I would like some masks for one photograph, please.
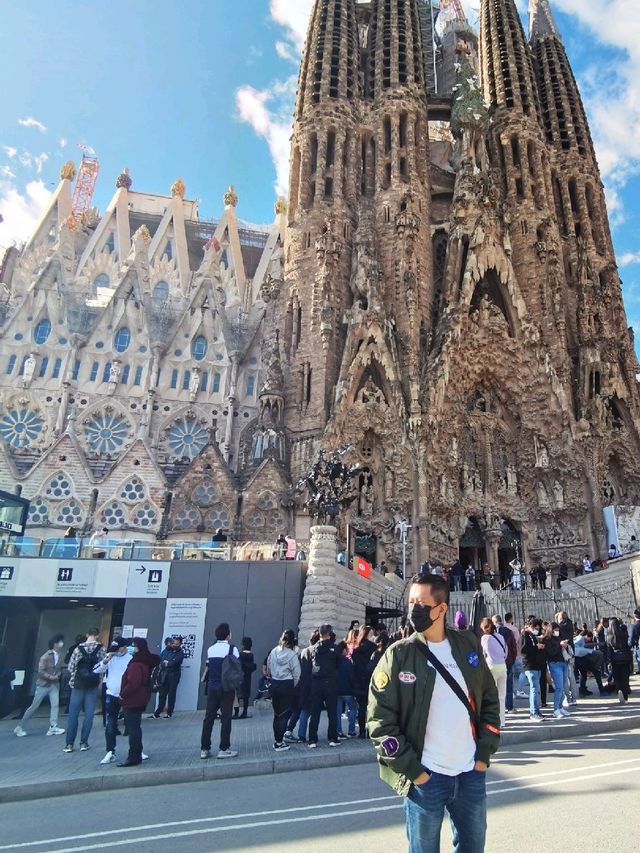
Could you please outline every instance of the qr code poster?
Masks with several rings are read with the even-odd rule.
[[[182,635],[182,651],[183,651],[185,660],[194,658],[196,647],[196,635],[192,634],[186,635],[174,634],[173,637],[178,638]]]
[[[200,681],[200,676],[203,651],[207,599],[191,599],[169,598],[166,605],[163,637],[183,637],[182,647],[184,656],[176,703],[176,710],[197,710]]]

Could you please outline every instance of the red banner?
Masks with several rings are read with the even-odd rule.
[[[356,567],[357,573],[363,577],[367,578],[371,578],[372,567],[371,563],[370,563],[361,557],[357,556],[355,557],[356,563]]]

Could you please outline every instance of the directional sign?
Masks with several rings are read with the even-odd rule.
[[[149,561],[130,562],[129,574],[126,598],[167,598],[171,562]]]

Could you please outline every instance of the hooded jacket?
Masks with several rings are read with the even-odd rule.
[[[145,710],[151,696],[150,673],[160,662],[160,657],[149,652],[146,641],[136,637],[136,644],[139,650],[132,658],[123,675],[120,690],[120,698],[122,707],[129,710]]]
[[[95,674],[102,674],[106,673],[106,677],[105,681],[107,694],[117,698],[120,696],[121,687],[123,676],[132,659],[132,655],[127,652],[123,655],[115,653],[108,662],[103,661],[95,666],[93,670]]]
[[[267,662],[267,668],[272,680],[279,681],[294,680],[294,687],[299,682],[301,671],[300,662],[297,653],[289,648],[278,645],[270,652]]]

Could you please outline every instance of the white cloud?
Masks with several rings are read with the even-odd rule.
[[[618,259],[618,263],[620,267],[626,267],[632,265],[640,264],[640,252],[632,253],[634,252],[630,252],[621,255]]]
[[[28,118],[18,120],[18,124],[22,126],[27,128],[32,127],[38,129],[41,133],[46,133],[47,128],[43,123],[32,117],[26,117]]]
[[[4,218],[0,225],[0,246],[8,246],[14,243],[18,244],[23,242],[27,239],[49,203],[52,195],[40,179],[27,184],[24,193],[20,192],[10,181],[0,181],[0,212]]]
[[[15,173],[12,172],[9,166],[5,165],[0,170],[0,175],[3,177],[12,179],[16,177]]]
[[[35,170],[37,174],[41,174],[44,164],[49,160],[49,156],[45,151],[37,155],[25,150],[23,150],[18,156],[18,160],[25,169]]]
[[[10,159],[12,159],[16,156],[17,152],[17,149],[11,146],[4,146],[4,150],[7,155]]]
[[[37,174],[40,174],[45,163],[49,160],[49,156],[43,152],[34,158],[34,163],[36,170]]]
[[[67,146],[68,142],[68,140],[66,138],[62,137],[61,139],[60,137],[59,144],[58,142],[60,148],[64,148]]]
[[[274,21],[285,28],[285,36],[288,41],[292,42],[299,55],[303,48],[314,0],[270,0],[270,14]]]

